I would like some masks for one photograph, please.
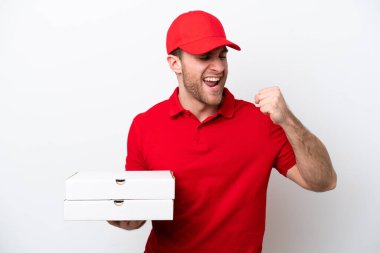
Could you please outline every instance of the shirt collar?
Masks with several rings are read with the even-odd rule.
[[[177,87],[174,91],[172,95],[170,96],[169,101],[169,112],[172,117],[177,115],[181,112],[185,110],[180,103],[178,96],[179,91],[179,87]]]
[[[234,115],[235,100],[233,94],[226,88],[224,88],[223,95],[223,99],[221,105],[218,110],[217,113],[227,118],[232,118]],[[172,94],[169,99],[169,115],[173,117],[185,110],[180,103],[178,96],[179,90],[178,86]]]

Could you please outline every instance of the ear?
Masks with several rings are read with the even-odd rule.
[[[167,57],[167,61],[169,65],[170,68],[177,74],[181,74],[182,72],[181,59],[180,61],[179,57],[172,55],[168,55]]]

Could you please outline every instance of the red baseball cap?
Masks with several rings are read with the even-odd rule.
[[[227,46],[240,51],[240,47],[236,44],[226,39],[226,35],[223,27],[220,21],[215,16],[203,11],[198,10],[196,11],[192,11],[179,15],[172,23],[167,32],[166,45],[167,53],[169,54],[176,49],[179,48],[188,53],[198,55],[203,54],[221,46]]]

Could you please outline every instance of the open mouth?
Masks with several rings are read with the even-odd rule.
[[[219,83],[221,78],[219,77],[207,77],[203,79],[203,82],[208,86],[211,88],[216,87]]]

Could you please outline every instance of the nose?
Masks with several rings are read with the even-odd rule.
[[[226,61],[225,59],[220,59],[219,57],[215,57],[211,62],[210,65],[210,69],[214,72],[215,72],[219,73],[224,71],[226,67],[227,62]]]

